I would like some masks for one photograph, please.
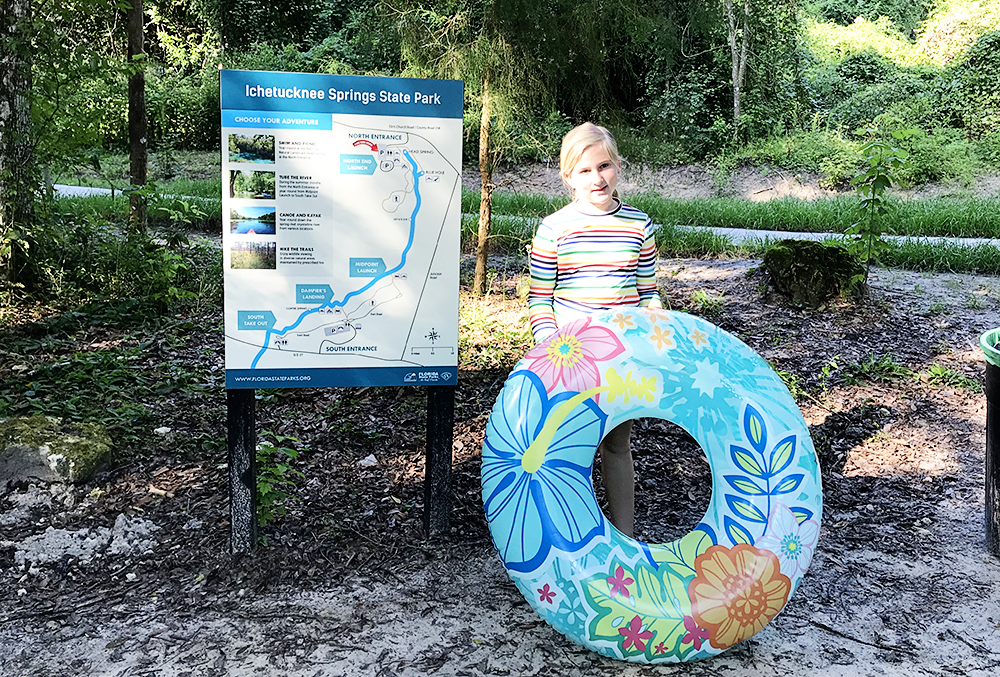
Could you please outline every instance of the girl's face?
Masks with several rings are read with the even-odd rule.
[[[607,151],[600,145],[594,145],[586,148],[578,161],[566,177],[567,184],[574,190],[574,198],[605,212],[611,211],[615,203],[613,194],[617,186],[619,165],[612,161]]]

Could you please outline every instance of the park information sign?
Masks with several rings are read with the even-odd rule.
[[[461,198],[462,82],[452,81],[223,70],[221,74],[225,352],[226,384],[228,389],[369,385],[454,385],[457,373],[458,325],[458,278]]]

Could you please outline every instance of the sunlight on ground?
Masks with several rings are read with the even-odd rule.
[[[460,368],[468,369],[510,368],[533,344],[529,330],[526,301],[517,297],[509,298],[500,294],[492,294],[480,297],[462,291],[460,299],[459,322],[460,344]]]

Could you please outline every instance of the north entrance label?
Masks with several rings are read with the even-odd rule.
[[[226,387],[230,389],[373,385],[454,385],[457,373],[458,327],[458,278],[461,198],[462,82],[223,70],[221,74]]]

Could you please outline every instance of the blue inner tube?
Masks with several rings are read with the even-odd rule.
[[[603,655],[635,662],[680,662],[710,657],[755,635],[784,608],[809,566],[819,533],[822,508],[822,488],[818,463],[806,424],[782,380],[762,358],[735,337],[700,318],[677,312],[633,308],[605,311],[567,325],[528,352],[508,377],[489,418],[482,456],[483,501],[492,539],[513,582],[543,619],[568,638]],[[691,532],[672,543],[648,544],[625,536],[611,525],[598,506],[592,483],[593,458],[603,436],[624,420],[651,416],[677,424],[694,437],[706,454],[712,474],[712,495],[706,514]]]

